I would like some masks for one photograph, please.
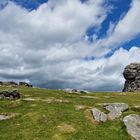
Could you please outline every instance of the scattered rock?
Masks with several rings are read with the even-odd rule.
[[[0,115],[0,120],[5,120],[10,118],[10,116],[4,115]]]
[[[89,96],[79,96],[82,98],[95,99],[99,99],[99,97]]]
[[[64,99],[57,99],[53,97],[51,97],[46,99],[36,98],[24,98],[21,100],[28,101],[40,101],[50,103],[69,103],[69,101]]]
[[[92,114],[94,118],[97,122],[106,122],[107,120],[107,115],[99,110],[100,109],[94,108],[90,111],[92,111]]]
[[[131,136],[137,140],[140,140],[140,115],[132,114],[130,115],[129,115],[125,117],[124,117],[123,121],[127,129],[127,131]]]
[[[113,120],[121,116],[123,111],[124,111],[128,109],[128,105],[124,103],[105,103],[104,106],[105,109],[109,111],[110,111],[108,115],[108,119]]]
[[[11,82],[5,82],[10,85],[14,85],[17,86],[19,84],[13,81],[9,81]]]
[[[72,89],[64,89],[65,92],[70,93],[80,94],[84,94],[91,93],[85,90]]]
[[[126,66],[123,73],[124,78],[126,79],[125,84],[123,90],[125,92],[135,92],[140,91],[140,63],[131,63],[131,64]]]
[[[6,120],[17,116],[18,115],[20,114],[18,113],[7,113],[9,114],[5,113],[4,114],[0,114],[0,120]]]
[[[48,103],[69,103],[71,101],[63,99],[58,99],[51,97],[45,100],[42,101],[46,101]]]
[[[41,99],[35,98],[24,98],[21,100],[28,101],[39,101]]]
[[[16,90],[12,90],[14,91],[1,91],[0,94],[0,99],[6,99],[4,98],[11,99],[15,99],[20,98],[20,95],[18,91]]]
[[[29,87],[33,87],[32,84],[31,84],[24,82],[19,82],[19,86],[24,86]]]

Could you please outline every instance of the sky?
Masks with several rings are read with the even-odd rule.
[[[140,0],[82,0],[0,0],[0,77],[0,81],[25,81],[31,83],[35,86],[39,87],[57,89],[71,88],[82,89],[93,91],[122,91],[124,83],[123,72],[125,66],[134,62],[140,62]]]

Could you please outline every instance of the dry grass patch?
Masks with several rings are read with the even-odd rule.
[[[92,108],[91,106],[83,105],[75,105],[75,109],[78,110],[83,110],[87,109]]]
[[[99,97],[89,96],[80,96],[81,98],[94,99],[99,99]]]
[[[13,118],[21,114],[19,113],[0,113],[0,120],[5,120]]]
[[[61,99],[57,99],[53,97],[51,97],[42,101],[46,101],[48,103],[69,103],[70,101],[69,100]]]
[[[99,123],[95,121],[93,117],[90,109],[86,109],[84,112],[84,114],[87,120],[88,120],[94,124],[94,126],[95,126]]]
[[[66,133],[72,133],[76,131],[77,130],[73,127],[74,126],[66,123],[63,123],[59,125],[58,124],[57,128],[59,131],[60,132],[65,134]]]
[[[67,140],[64,138],[65,137],[60,134],[55,134],[52,138],[52,140]]]

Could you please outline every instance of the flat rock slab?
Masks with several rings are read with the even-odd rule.
[[[107,115],[99,110],[100,109],[94,108],[90,111],[92,111],[92,114],[95,120],[95,121],[100,122],[106,122],[107,120]]]
[[[105,109],[109,111],[110,111],[108,115],[108,119],[113,120],[120,117],[122,114],[122,112],[128,109],[128,104],[124,103],[105,103],[104,106]]]
[[[117,110],[122,112],[128,109],[128,104],[124,103],[105,103],[103,104],[105,109],[109,111],[112,111]]]
[[[132,115],[129,115],[125,117],[124,117],[123,121],[127,129],[127,131],[131,136],[137,140],[140,140],[140,115],[134,114],[130,114]]]
[[[94,99],[99,99],[99,97],[89,96],[80,96],[81,98]]]
[[[0,115],[0,120],[6,120],[10,118],[10,116],[2,115]]]

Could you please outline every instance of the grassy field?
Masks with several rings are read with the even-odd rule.
[[[70,94],[60,90],[49,90],[33,88],[21,87],[20,86],[19,90],[21,94],[21,99],[15,100],[10,100],[6,99],[4,100],[0,100],[0,114],[4,114],[12,116],[10,119],[0,121],[0,140],[131,140],[131,137],[127,134],[126,129],[122,121],[123,117],[129,114],[133,113],[140,114],[140,110],[133,107],[136,105],[140,105],[140,94],[136,93],[96,93],[88,94],[88,96],[92,96],[94,98],[85,98],[82,96],[87,96],[87,94],[78,95],[76,94]],[[93,120],[90,110],[92,107],[96,107],[100,109],[105,112],[107,112],[102,108],[102,103],[111,103],[114,102],[121,102],[129,104],[129,110],[125,111],[120,118],[113,121],[108,121],[104,123],[98,123]],[[1,88],[0,86],[1,90],[5,89],[5,87]]]

